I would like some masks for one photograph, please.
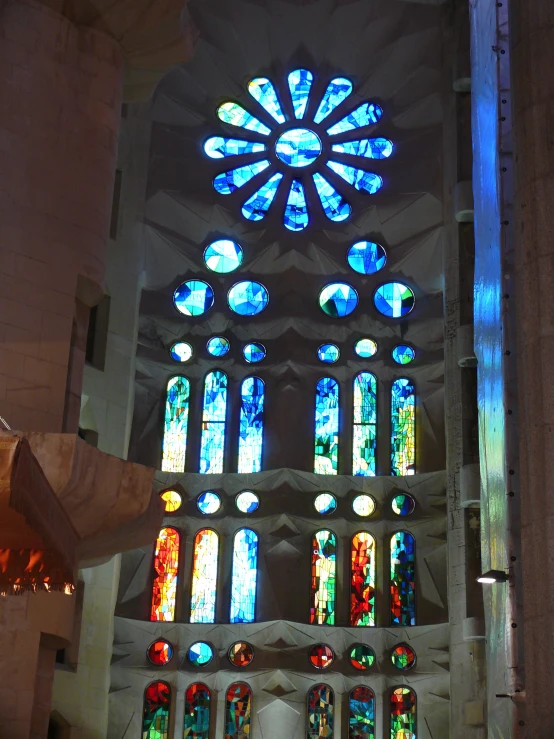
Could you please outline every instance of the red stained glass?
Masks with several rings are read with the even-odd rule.
[[[329,667],[334,660],[334,652],[330,646],[323,644],[315,645],[310,652],[310,662],[318,669],[325,669]]]
[[[416,664],[416,655],[414,650],[407,645],[399,645],[392,651],[391,658],[392,662],[395,667],[402,670],[409,670]]]
[[[254,657],[254,652],[252,646],[245,642],[237,642],[230,647],[228,657],[230,662],[237,667],[245,667],[251,663]]]
[[[173,621],[175,616],[175,609],[179,554],[179,534],[177,530],[169,527],[161,530],[157,540],[153,565],[154,575],[152,593],[151,613],[150,621]]]
[[[157,640],[151,644],[148,650],[148,657],[153,664],[159,666],[167,664],[171,659],[173,655],[173,648],[170,643],[165,640]]]
[[[169,715],[171,703],[171,689],[167,683],[159,681],[151,684],[146,688],[144,695],[143,716],[142,739],[168,739],[169,727]]]
[[[363,702],[369,702],[374,698],[374,694],[370,688],[363,686],[358,686],[352,690],[350,696],[353,700]]]
[[[351,553],[351,590],[350,617],[352,626],[375,626],[375,540],[368,532],[359,532],[352,538]]]

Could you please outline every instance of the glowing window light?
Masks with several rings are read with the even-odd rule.
[[[243,258],[243,253],[241,247],[234,241],[227,239],[220,239],[209,244],[204,251],[204,260],[207,268],[214,272],[222,274],[229,273],[235,270],[242,264]]]
[[[332,513],[336,510],[337,506],[337,501],[336,497],[332,494],[327,492],[319,493],[314,500],[314,507],[317,512],[322,515],[326,515]]]
[[[251,529],[245,528],[236,532],[233,545],[233,556],[231,586],[231,596],[230,623],[252,623],[255,619],[256,594],[258,565],[258,534]]]
[[[300,180],[294,179],[291,184],[289,195],[287,200],[283,217],[283,221],[285,226],[288,230],[296,232],[305,229],[309,222],[309,218],[304,186]]]
[[[324,213],[329,220],[336,222],[340,222],[347,219],[351,214],[352,209],[350,205],[331,184],[318,172],[313,173],[313,179]]]
[[[257,342],[253,342],[245,345],[243,349],[243,355],[247,363],[256,363],[261,362],[265,358],[266,354],[266,349],[261,343]]]
[[[231,125],[239,127],[259,133],[267,136],[271,131],[256,118],[247,112],[240,104],[231,102],[225,102],[217,109],[217,115],[222,121]]]
[[[415,475],[415,392],[413,383],[408,378],[401,378],[392,383],[391,394],[391,474],[395,476]]]
[[[307,739],[320,739],[334,736],[334,693],[330,686],[323,684],[319,684],[314,686],[309,690],[307,702],[308,718],[308,724]]]
[[[230,344],[229,340],[224,337],[216,336],[209,339],[206,345],[206,349],[211,356],[220,357],[225,356],[230,350]]]
[[[303,69],[299,69],[291,72],[288,76],[288,83],[294,110],[295,118],[300,119],[303,117],[307,107],[310,91],[313,81],[313,75],[309,70]]]
[[[353,449],[353,474],[359,476],[376,476],[377,414],[377,382],[374,374],[363,372],[357,375],[354,381],[354,400]]]
[[[227,404],[227,375],[219,370],[215,370],[208,373],[205,378],[202,423],[200,462],[200,473],[222,473],[224,462],[225,432]]]
[[[393,145],[391,141],[385,138],[379,137],[375,138],[369,138],[346,142],[332,145],[332,150],[334,151],[352,156],[356,156],[379,160],[389,158],[393,152]]]
[[[373,691],[369,688],[365,686],[357,686],[349,693],[349,739],[375,739],[375,697]]]
[[[211,515],[217,513],[221,507],[221,497],[216,493],[212,491],[205,491],[199,495],[196,502],[198,510],[204,515]]]
[[[169,720],[171,704],[171,687],[166,683],[161,681],[157,681],[148,685],[144,693],[142,728],[142,739],[168,739],[169,735]]]
[[[391,355],[394,361],[398,364],[404,365],[412,362],[415,358],[415,351],[412,346],[402,344],[395,346],[392,350]]]
[[[321,362],[326,363],[335,363],[340,357],[340,350],[335,344],[327,343],[320,346],[317,351],[318,358]]]
[[[173,513],[177,511],[181,507],[182,503],[182,498],[181,494],[174,490],[167,490],[160,493],[160,498],[163,500],[166,513]]]
[[[179,362],[183,363],[188,361],[192,357],[193,353],[193,349],[191,345],[187,342],[177,342],[172,345],[170,351],[170,355],[173,360]]]
[[[209,739],[210,725],[210,715],[211,693],[207,686],[201,683],[194,683],[188,687],[185,693],[184,722],[184,731],[183,735],[184,739]]]
[[[257,102],[279,123],[285,123],[285,118],[275,88],[269,79],[265,78],[253,78],[248,85],[248,91]]]
[[[354,348],[355,352],[359,357],[364,358],[369,358],[375,355],[378,349],[377,343],[373,340],[368,338],[364,338],[357,341]]]
[[[226,695],[225,718],[225,739],[249,739],[251,732],[252,692],[248,685],[244,683],[233,683],[227,690]]]
[[[394,648],[391,654],[391,661],[394,667],[405,672],[411,669],[416,665],[416,653],[411,647],[406,644],[400,644]]]
[[[260,503],[258,495],[252,491],[243,491],[237,495],[235,502],[238,510],[243,513],[248,514],[255,512],[258,508]]]
[[[368,172],[360,168],[348,166],[338,162],[332,161],[328,161],[327,166],[349,184],[359,191],[364,191],[370,194],[375,194],[383,185],[383,181],[381,177],[374,173]]]
[[[319,305],[322,311],[332,318],[342,318],[352,313],[358,305],[358,295],[356,291],[353,287],[346,283],[337,282],[325,286],[320,293],[319,298]]]
[[[266,150],[266,146],[261,143],[248,142],[244,140],[224,137],[211,137],[204,143],[204,150],[208,157],[214,159],[218,159],[233,156],[262,152]]]
[[[338,474],[339,421],[339,387],[337,381],[332,378],[328,377],[319,380],[316,387],[315,430],[315,445],[314,472],[318,474]]]
[[[377,310],[383,315],[390,318],[401,318],[409,314],[413,309],[415,305],[415,294],[411,288],[402,283],[396,282],[389,282],[378,287],[374,294],[374,303]]]
[[[330,136],[377,123],[382,116],[382,110],[380,106],[374,103],[369,102],[365,102],[353,111],[339,121],[333,126],[326,131]]]
[[[244,204],[242,208],[242,213],[245,218],[252,221],[258,221],[264,218],[272,204],[283,176],[281,173],[276,173],[251,196]]]
[[[238,473],[253,473],[261,471],[262,467],[263,438],[264,382],[258,377],[248,377],[241,383],[241,398],[238,459]]]
[[[179,556],[179,533],[175,528],[167,527],[161,529],[156,543],[153,566],[154,574],[152,590],[151,612],[150,621],[164,621],[169,622],[174,621],[175,615],[176,594],[178,574]]]
[[[372,496],[365,494],[359,494],[353,500],[352,507],[355,514],[361,517],[369,517],[376,511],[376,504],[374,499]]]
[[[152,643],[147,650],[148,659],[156,666],[162,666],[168,663],[173,658],[173,648],[171,644],[164,639],[159,639]]]
[[[310,623],[321,625],[335,625],[336,573],[336,535],[327,529],[316,532],[312,540],[311,582],[310,599]]]
[[[314,122],[319,123],[323,120],[334,110],[351,94],[353,87],[351,81],[345,78],[335,78],[329,83],[321,101],[318,109],[314,117]]]
[[[375,538],[367,532],[359,532],[353,536],[351,546],[351,584],[350,607],[350,625],[355,626],[375,626]]]
[[[296,128],[284,132],[277,140],[275,147],[275,151],[279,159],[289,166],[302,168],[308,166],[314,162],[321,153],[322,147],[321,141],[317,135],[311,130],[304,128]]]
[[[163,442],[162,443],[162,459],[161,470],[169,472],[183,472],[185,464],[190,391],[190,382],[186,377],[178,376],[170,379],[167,386]]]
[[[375,653],[372,648],[367,645],[359,644],[355,644],[350,648],[349,658],[351,665],[356,669],[362,671],[367,671],[372,667],[376,659]]]
[[[390,716],[390,733],[391,739],[416,739],[417,702],[415,692],[409,688],[405,687],[399,687],[394,689],[391,696]]]
[[[202,529],[196,535],[194,540],[191,597],[190,623],[214,623],[216,602],[219,541],[217,533],[210,529]]]
[[[379,271],[385,266],[386,260],[386,253],[384,248],[380,245],[374,242],[368,241],[361,241],[353,244],[350,248],[347,254],[347,260],[350,267],[358,273],[367,275],[374,274]]]
[[[212,307],[214,300],[214,295],[212,287],[207,283],[201,280],[190,280],[183,283],[175,290],[173,298],[174,304],[177,310],[182,314],[188,317],[196,317],[202,315]]]
[[[391,622],[393,626],[416,626],[415,601],[415,539],[409,532],[401,531],[392,535],[390,542],[390,572]]]

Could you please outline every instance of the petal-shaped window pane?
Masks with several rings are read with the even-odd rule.
[[[358,297],[357,293],[353,287],[346,283],[331,283],[323,288],[319,297],[319,305],[323,312],[334,318],[341,318],[346,316],[354,311],[358,303]]]
[[[361,105],[327,130],[330,135],[334,135],[377,123],[382,115],[382,109],[376,104],[370,102],[366,102]]]
[[[210,285],[203,281],[199,280],[190,280],[183,283],[175,290],[173,298],[174,304],[177,310],[182,314],[189,317],[195,317],[203,314],[212,307],[214,300],[214,295],[213,290]]]
[[[382,187],[383,183],[382,178],[378,175],[358,168],[352,167],[333,161],[328,161],[326,165],[348,183],[360,191],[364,191],[370,194],[374,194]]]
[[[170,348],[170,355],[173,360],[179,362],[186,362],[192,357],[193,353],[193,348],[189,343],[185,342],[177,342]]]
[[[207,268],[217,273],[228,273],[233,271],[241,265],[243,258],[243,253],[241,247],[234,241],[227,239],[222,239],[213,242],[207,246],[204,252],[204,260]]]
[[[375,739],[375,699],[373,691],[369,688],[365,686],[357,686],[350,692],[349,699],[349,739]],[[394,735],[394,739],[397,739],[397,736],[403,739],[402,735]]]
[[[227,398],[227,376],[222,372],[217,370],[207,373],[204,385],[200,461],[200,473],[223,473]]]
[[[312,542],[311,580],[310,603],[310,623],[321,625],[335,625],[336,579],[336,537],[334,533],[328,530],[320,530],[314,536]]]
[[[260,283],[252,281],[243,281],[234,285],[228,292],[228,303],[230,308],[239,315],[248,316],[256,315],[265,309],[269,301],[269,296],[266,288]]]
[[[275,88],[269,79],[265,78],[254,78],[248,85],[248,91],[257,102],[279,123],[284,123],[285,119]]]
[[[162,471],[175,472],[184,472],[187,441],[187,435],[190,389],[190,382],[186,377],[178,376],[170,379],[167,387],[163,441],[162,446]]]
[[[351,584],[350,607],[350,622],[352,626],[375,626],[375,538],[367,532],[359,532],[352,537],[351,552]]]
[[[325,377],[318,381],[316,389],[314,470],[315,474],[337,474],[338,466],[339,420],[339,387],[337,381],[330,377]]]
[[[306,228],[309,221],[308,212],[304,188],[300,180],[294,179],[292,182],[284,213],[284,224],[287,229],[293,231],[300,231]]]
[[[169,735],[169,722],[171,703],[171,687],[165,682],[158,681],[148,685],[144,693],[142,735],[142,739],[168,739]]]
[[[214,178],[213,185],[218,192],[225,195],[230,194],[242,187],[250,180],[269,166],[269,161],[263,160],[264,161],[254,163],[221,173]]]
[[[338,347],[334,344],[324,344],[319,347],[317,352],[318,358],[321,362],[328,363],[334,363],[339,360],[340,355],[340,351]]]
[[[375,292],[374,297],[374,302],[375,306],[379,312],[388,317],[395,318],[400,318],[411,312],[415,304],[415,295],[411,288],[402,283],[396,282],[382,284]]]
[[[416,726],[417,712],[416,695],[412,689],[405,687],[399,687],[394,690],[391,697],[391,713],[390,734],[391,738],[397,739],[399,736],[403,739],[416,739]]]
[[[404,530],[392,535],[390,542],[390,563],[391,625],[396,626],[416,626],[415,599],[415,541],[413,536]]]
[[[331,184],[319,173],[314,173],[313,176],[314,183],[322,205],[325,214],[331,221],[340,222],[348,218],[351,213],[351,207]]]
[[[368,241],[361,241],[352,245],[347,254],[347,259],[350,266],[353,270],[361,274],[373,274],[379,271],[385,266],[386,260],[386,253],[384,248],[380,245],[374,242]]]
[[[153,565],[154,574],[152,591],[151,612],[150,621],[174,621],[179,559],[179,533],[175,528],[165,527],[160,532],[156,542]]]
[[[353,87],[351,81],[345,78],[334,78],[329,84],[320,103],[314,119],[315,123],[320,123],[324,119],[351,94]]]
[[[391,156],[393,149],[393,145],[391,141],[385,138],[377,137],[379,138],[370,138],[335,144],[332,145],[332,150],[336,152],[373,159],[385,159]]]
[[[309,70],[303,69],[298,69],[291,72],[288,76],[288,83],[294,110],[295,117],[299,119],[303,118],[308,104],[310,90],[313,82],[313,75]]]
[[[354,384],[354,411],[353,440],[353,474],[363,476],[376,476],[376,444],[377,422],[377,382],[375,376],[368,372],[362,372],[355,377]]]
[[[219,159],[231,156],[262,152],[266,150],[266,145],[262,143],[244,141],[246,140],[221,137],[211,137],[204,143],[204,150],[208,157],[215,159]]]
[[[411,475],[415,474],[415,391],[413,383],[407,378],[400,378],[393,382],[391,390],[391,474],[400,476]]]
[[[272,131],[263,124],[256,118],[246,111],[239,103],[227,102],[221,105],[217,111],[217,115],[223,122],[262,134],[267,135]]]
[[[194,683],[187,688],[185,695],[184,726],[184,738],[189,739],[209,739],[210,727],[210,709],[211,697],[210,690],[203,683]]]
[[[334,694],[330,686],[323,684],[312,686],[308,694],[307,708],[308,710],[308,724],[307,739],[322,739],[326,737],[334,737]]]
[[[197,534],[194,540],[191,597],[190,623],[215,623],[215,611],[219,545],[219,539],[217,533],[210,529],[202,529]]]
[[[251,731],[252,692],[246,684],[242,683],[234,683],[227,690],[226,696],[224,733],[225,739],[249,739]]]
[[[233,556],[231,586],[231,596],[230,623],[253,623],[255,618],[256,593],[258,565],[258,534],[253,530],[246,528],[240,530],[235,534],[233,546]]]
[[[248,377],[241,383],[241,396],[238,465],[238,473],[251,473],[260,472],[262,467],[263,439],[264,383],[259,377]]]
[[[229,340],[224,337],[212,337],[207,343],[206,348],[209,354],[213,356],[220,357],[225,356],[230,350],[230,344]]]
[[[274,199],[283,175],[277,172],[249,198],[244,204],[242,208],[242,215],[249,220],[254,221],[262,220],[267,213]]]
[[[411,363],[415,358],[415,351],[412,346],[402,344],[394,347],[392,351],[392,357],[395,362],[402,365]]]

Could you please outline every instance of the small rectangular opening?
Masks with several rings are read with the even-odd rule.
[[[107,344],[110,304],[110,297],[105,295],[99,304],[90,309],[88,330],[87,334],[85,360],[89,364],[100,370],[104,371]]]
[[[113,195],[111,216],[110,229],[110,239],[117,239],[119,222],[119,213],[122,182],[122,170],[117,169],[115,173],[115,177]]]

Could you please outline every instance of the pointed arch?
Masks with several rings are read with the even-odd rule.
[[[162,445],[162,462],[161,467],[162,471],[177,472],[183,472],[185,467],[190,396],[190,382],[185,376],[176,376],[169,379],[167,386],[164,423],[164,431]]]
[[[264,405],[265,395],[264,382],[258,377],[246,377],[241,384],[241,400],[239,434],[238,467],[238,473],[251,473],[260,472],[262,468],[264,417]]]
[[[413,382],[407,378],[399,378],[392,384],[391,393],[391,474],[397,476],[414,475],[416,470],[415,445],[416,422],[415,417],[415,390]]]
[[[307,701],[308,727],[307,735],[308,739],[322,739],[325,737],[332,737],[334,734],[334,694],[332,688],[325,684],[318,684],[309,689]]]
[[[328,530],[320,530],[312,537],[310,608],[310,623],[321,625],[335,625],[336,578],[336,535]]]
[[[163,527],[160,532],[156,542],[153,565],[153,578],[151,608],[150,621],[174,621],[175,617],[176,591],[177,587],[179,558],[180,540],[179,532],[173,527]]]
[[[219,370],[213,370],[206,375],[204,383],[201,440],[200,463],[199,469],[200,473],[222,473],[224,468],[225,433],[226,425],[228,379],[226,374]]]
[[[171,704],[171,688],[166,682],[160,681],[156,681],[147,686],[144,693],[142,731],[142,739],[168,739],[169,735],[169,723]]]
[[[415,599],[416,586],[415,581],[415,539],[411,533],[404,531],[400,531],[393,534],[390,541],[390,565],[391,625],[396,626],[416,626]]]
[[[376,546],[374,537],[367,532],[357,532],[352,538],[351,546],[350,625],[355,626],[375,626],[375,558]]]
[[[229,686],[226,693],[225,722],[225,739],[250,739],[251,731],[252,692],[249,686],[245,683],[239,682]]]
[[[409,688],[404,686],[400,686],[392,690],[390,705],[390,733],[391,739],[416,739],[417,723],[417,698],[415,692]]]
[[[377,421],[377,381],[375,376],[368,372],[361,372],[354,378],[353,399],[353,461],[352,474],[358,476],[376,476]]]
[[[219,546],[219,536],[213,529],[205,528],[197,532],[194,540],[191,594],[190,623],[214,623],[216,602]]]
[[[238,529],[234,537],[231,588],[230,623],[251,623],[255,621],[256,598],[258,567],[258,534],[253,530],[248,528]]]
[[[184,739],[209,739],[210,725],[211,693],[208,687],[202,683],[193,683],[187,689],[185,693],[184,726],[184,730],[183,735]]]
[[[372,690],[366,686],[357,686],[351,690],[349,697],[349,739],[375,739],[375,696]]]
[[[339,384],[333,377],[324,377],[319,380],[316,386],[315,411],[315,439],[314,472],[318,474],[338,474],[339,426]]]

